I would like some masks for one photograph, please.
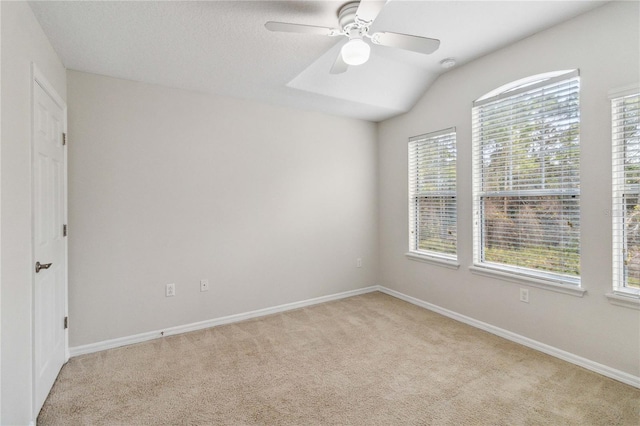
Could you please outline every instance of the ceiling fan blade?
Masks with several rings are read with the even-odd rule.
[[[360,0],[356,14],[357,19],[369,23],[373,22],[380,12],[384,6],[386,2],[377,0]]]
[[[270,31],[285,32],[299,33],[308,34],[327,35],[327,36],[335,34],[336,30],[331,28],[310,25],[289,23],[269,21],[265,23],[265,27]]]
[[[341,51],[339,52],[337,57],[330,71],[331,74],[340,74],[346,72],[348,69],[348,64],[343,60]]]
[[[372,35],[371,40],[374,44],[393,47],[425,54],[430,54],[434,52],[439,48],[440,40],[423,37],[390,32],[379,32]]]

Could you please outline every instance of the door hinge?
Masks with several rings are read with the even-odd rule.
[[[66,237],[67,235],[67,224],[64,224],[63,227],[63,237]]]
[[[68,316],[65,316],[64,321],[64,329],[68,329]]]
[[[66,134],[64,131],[62,134],[62,144],[63,146],[66,145],[67,139],[66,141],[67,137],[66,139]]]

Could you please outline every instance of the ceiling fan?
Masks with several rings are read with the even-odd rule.
[[[376,32],[370,35],[369,30],[383,6],[380,2],[365,0],[348,2],[340,8],[338,12],[339,28],[332,28],[310,25],[270,21],[265,23],[265,27],[272,31],[322,35],[335,37],[344,36],[350,39],[343,46],[329,73],[338,74],[347,71],[349,65],[360,65],[368,61],[371,48],[365,39],[370,39],[373,44],[398,48],[425,54],[431,54],[438,49],[440,41],[435,39],[392,32]]]

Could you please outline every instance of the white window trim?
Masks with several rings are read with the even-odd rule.
[[[617,263],[621,256],[614,251],[613,256],[614,261],[613,268],[614,273],[613,290],[605,295],[610,303],[614,305],[640,310],[640,289],[619,286],[619,281],[615,279],[620,273],[616,270],[621,266]],[[620,207],[618,203],[624,195],[625,191],[616,190],[619,186],[616,181],[624,176],[613,176],[613,208],[612,206],[613,218],[612,222],[614,239],[620,227],[624,226],[622,218],[615,213]],[[612,90],[608,93],[610,101],[632,95],[640,94],[640,83],[631,85]],[[612,142],[613,154],[615,157],[615,152],[617,145],[612,132]],[[614,249],[616,244],[614,240]]]
[[[422,262],[444,267],[455,270],[459,269],[460,265],[456,259],[449,258],[444,256],[428,255],[423,253],[413,252],[408,252],[404,255],[410,260]]]
[[[474,101],[474,106],[480,106],[492,102],[496,100],[510,97],[520,93],[528,91],[538,87],[543,87],[556,82],[579,76],[579,70],[563,70],[530,76],[502,86],[486,94]]]
[[[470,271],[475,274],[492,278],[496,278],[504,281],[511,282],[516,284],[525,285],[579,297],[583,297],[588,291],[582,287],[566,283],[560,280],[548,280],[535,276],[514,273],[513,271],[499,269],[493,266],[489,267],[482,265],[473,265],[469,267]]]
[[[640,91],[640,84],[634,84],[611,90],[608,93],[609,100],[612,100],[616,98],[623,97],[631,95],[636,94]]]
[[[520,268],[516,266],[502,265],[489,262],[479,263],[476,257],[481,252],[480,241],[481,225],[476,223],[478,211],[477,205],[481,192],[477,187],[478,183],[474,181],[473,186],[474,221],[473,232],[473,248],[474,264],[468,268],[473,273],[515,283],[528,285],[561,293],[582,297],[587,292],[581,285],[581,277],[567,277],[565,280],[561,274],[548,273],[553,276],[547,277],[546,272],[531,270],[530,274],[526,268]],[[496,100],[513,96],[521,92],[527,91],[537,87],[542,87],[560,81],[571,79],[580,75],[577,69],[542,74],[533,76],[510,83],[492,91],[473,102],[473,108],[492,102]],[[480,146],[473,140],[472,145],[472,152],[473,176],[477,174],[478,160]],[[562,191],[568,193],[573,191]],[[578,196],[580,191],[576,191]]]
[[[458,256],[458,245],[456,240],[456,254],[451,254],[441,253],[433,251],[422,251],[411,248],[414,243],[410,240],[417,237],[412,233],[411,212],[409,215],[409,250],[405,255],[409,260],[419,261],[453,269],[459,269]],[[457,148],[457,131],[456,126],[420,135],[409,138],[409,142],[422,138],[432,138],[453,133],[456,141],[456,150]],[[410,210],[413,206],[413,197],[409,190]],[[456,183],[456,190],[454,196],[456,204],[458,200],[457,187],[457,180]],[[456,231],[457,229],[457,212],[456,214]],[[456,169],[457,167],[457,153],[456,155]],[[409,168],[412,166],[409,163]]]
[[[633,294],[627,290],[623,292],[614,291],[606,294],[606,296],[609,302],[614,305],[619,306],[640,310],[640,294]]]

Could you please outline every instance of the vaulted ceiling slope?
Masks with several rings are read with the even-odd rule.
[[[337,10],[348,1],[263,1],[148,1],[142,2],[116,1],[30,1],[33,11],[65,66],[70,69],[189,90],[253,100],[278,105],[373,121],[380,121],[408,111],[441,73],[445,72],[439,61],[451,57],[460,65],[601,5],[604,1],[387,1],[370,31],[389,31],[440,39],[440,47],[434,54],[427,55],[376,45],[372,46],[370,60],[341,74],[330,74],[329,70],[346,39],[308,34],[267,32],[264,25],[267,21],[289,22],[338,28]]]

